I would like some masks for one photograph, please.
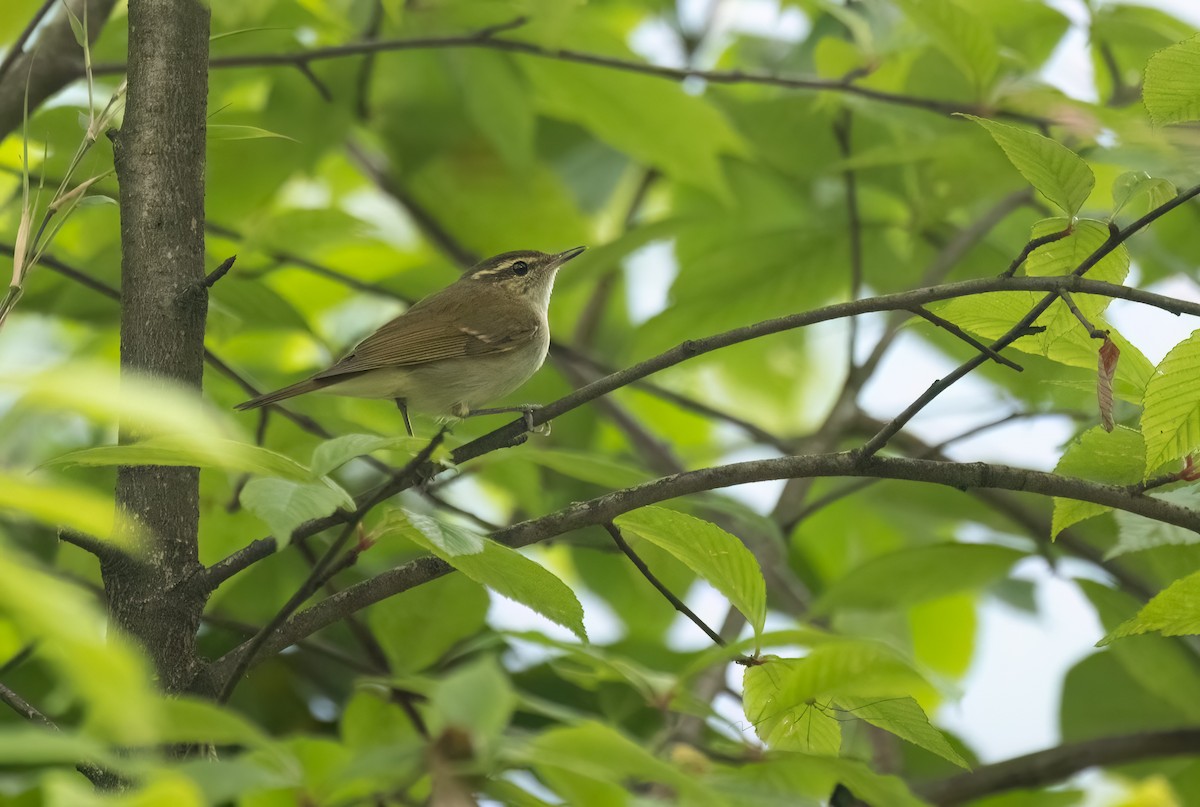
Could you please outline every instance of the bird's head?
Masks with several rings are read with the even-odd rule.
[[[497,287],[541,305],[543,311],[548,306],[549,298],[558,269],[565,263],[581,254],[586,247],[580,246],[557,253],[549,254],[537,251],[519,251],[507,252],[484,260],[466,272],[460,282],[471,283],[485,283]]]

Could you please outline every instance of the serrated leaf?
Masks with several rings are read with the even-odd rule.
[[[906,549],[876,557],[853,569],[832,584],[817,602],[815,611],[822,614],[840,608],[884,609],[910,605],[935,599],[962,591],[980,588],[1002,577],[1025,554],[1016,550],[993,545],[949,543]]]
[[[1103,646],[1122,637],[1153,632],[1168,636],[1191,635],[1200,633],[1200,572],[1196,572],[1176,581],[1149,601],[1136,616],[1122,624],[1103,638],[1096,646]]]
[[[916,700],[910,697],[899,697],[875,699],[838,696],[834,702],[851,717],[863,720],[937,755],[958,766],[969,769],[969,765],[947,740],[944,734],[930,723],[927,716]]]
[[[393,514],[382,529],[383,535],[396,532],[445,561],[471,579],[508,598],[523,604],[576,634],[582,640],[587,641],[582,608],[573,591],[560,579],[544,567],[515,550],[458,526],[443,523],[416,513],[403,511]]]
[[[909,18],[918,24],[919,28],[931,38],[939,49],[973,82],[978,90],[988,88],[995,76],[999,66],[999,48],[992,31],[983,20],[967,9],[952,0],[899,0],[898,4]]]
[[[1147,110],[1155,123],[1161,125],[1200,119],[1200,35],[1160,50],[1150,57],[1146,67],[1142,97]]]
[[[266,523],[281,548],[290,542],[292,534],[297,527],[310,520],[330,515],[339,508],[353,509],[354,501],[345,490],[328,480],[321,482],[300,483],[276,478],[260,478],[249,481],[241,492],[239,500],[245,508]]]
[[[907,696],[907,690],[925,685],[923,679],[892,651],[876,644],[853,641],[840,641],[816,647],[803,659],[761,658],[759,663],[747,668],[744,677],[744,709],[759,738],[772,747],[783,750],[812,751],[818,748],[832,754],[833,729],[839,722],[827,714],[831,701],[843,697],[876,697]],[[809,717],[814,708],[824,717]]]
[[[1194,531],[1124,511],[1116,511],[1115,516],[1118,527],[1118,541],[1105,555],[1106,560],[1128,553],[1164,546],[1180,546],[1200,543],[1200,534]],[[1194,510],[1200,509],[1200,488],[1192,487],[1178,490],[1146,494]]]
[[[1120,485],[1132,484],[1141,480],[1144,463],[1145,449],[1140,432],[1127,427],[1117,426],[1111,433],[1098,426],[1086,431],[1068,446],[1055,468],[1056,474],[1081,478],[1097,482]],[[1055,538],[1064,529],[1078,522],[1111,511],[1111,507],[1094,503],[1055,497],[1050,538]]]
[[[207,136],[210,141],[230,141],[273,138],[283,139],[298,143],[299,141],[287,135],[267,130],[256,126],[236,124],[207,124]]]
[[[312,473],[319,476],[328,474],[353,459],[383,449],[401,449],[410,456],[414,456],[427,445],[427,441],[421,438],[405,436],[385,436],[362,434],[347,434],[323,442],[314,449],[311,460]]]
[[[738,538],[709,522],[661,507],[645,507],[615,519],[618,526],[667,551],[723,594],[747,619],[757,634],[761,634],[766,614],[766,589],[761,570],[756,559]]]
[[[988,131],[1015,167],[1037,190],[1072,217],[1077,213],[1090,194],[1095,184],[1094,174],[1083,159],[1060,143],[1033,132],[971,115],[965,115]]]
[[[1146,197],[1148,209],[1154,209],[1174,198],[1178,192],[1174,184],[1165,179],[1152,177],[1144,171],[1132,171],[1121,174],[1114,180],[1112,192],[1113,200],[1113,219],[1132,201],[1142,196]]]
[[[151,437],[133,444],[101,446],[70,452],[47,461],[46,466],[87,466],[92,467],[132,465],[189,466],[221,469],[283,478],[295,481],[313,481],[314,475],[305,466],[280,453],[258,446],[231,440],[214,439],[200,443],[175,436]]]
[[[1146,446],[1144,474],[1147,478],[1165,463],[1185,457],[1200,447],[1200,329],[1170,350],[1158,366],[1157,372],[1147,383],[1143,400],[1142,431]]]

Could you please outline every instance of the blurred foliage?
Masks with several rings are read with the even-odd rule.
[[[682,469],[860,443],[888,416],[898,377],[906,400],[975,349],[926,323],[903,327],[886,381],[860,379],[855,417],[822,431],[847,371],[844,323],[790,331],[699,356],[653,377],[660,390],[628,387],[555,420],[553,435],[469,462],[377,508],[364,519],[361,558],[334,581],[341,589],[431,553],[459,570],[380,602],[256,667],[226,705],[161,695],[136,648],[106,632],[97,563],[55,530],[128,541],[112,510],[113,467],[127,461],[201,467],[199,559],[209,565],[271,532],[283,543],[303,521],[330,514],[421,450],[387,402],[314,396],[294,402],[296,419],[233,414],[247,387],[276,388],[323,367],[408,304],[453,280],[464,259],[514,249],[591,248],[561,274],[550,312],[555,340],[585,359],[555,358],[508,403],[554,401],[600,371],[632,365],[681,341],[846,299],[1000,274],[1030,238],[1071,231],[1031,253],[1019,274],[1067,275],[1122,227],[1196,183],[1200,48],[1189,25],[1144,5],[1091,1],[1082,26],[1098,97],[1085,101],[1059,89],[1051,57],[1073,28],[1056,4],[1037,0],[807,0],[676,4],[667,0],[213,0],[207,198],[209,266],[237,253],[236,266],[210,290],[204,398],[137,378],[117,381],[121,251],[117,206],[79,202],[61,224],[0,334],[0,680],[60,726],[53,733],[0,709],[0,804],[463,804],[474,794],[502,804],[825,804],[839,783],[875,807],[924,804],[908,784],[954,775],[1003,728],[980,724],[965,738],[938,730],[939,708],[960,698],[982,643],[980,608],[1040,609],[1025,569],[1049,562],[1078,581],[1107,642],[1066,674],[1057,721],[1064,741],[1196,724],[1200,666],[1194,646],[1171,636],[1200,633],[1200,556],[1194,533],[1082,501],[975,497],[911,482],[813,479],[794,518],[769,489],[706,494],[628,513],[616,522],[658,580],[719,628],[726,606],[740,634],[715,649],[596,528],[517,551],[488,540],[485,532]],[[1116,430],[1103,431],[1095,404],[1096,342],[1060,299],[1014,345],[1025,372],[985,364],[958,409],[965,430],[1007,416],[1072,418],[1057,472],[1127,486],[1173,471],[1200,446],[1199,337],[1184,340],[1158,366],[1103,317],[1109,300],[1078,295],[1079,310],[1118,345]],[[228,580],[212,595],[198,641],[206,658],[219,658],[271,618],[311,572],[300,549],[288,548]],[[82,84],[30,114],[27,147],[33,183],[99,177],[89,195],[119,198],[106,138],[79,154],[88,119]],[[1169,290],[1196,278],[1195,206],[1171,214],[1104,257],[1088,276]],[[1200,804],[1200,764],[1112,766],[1117,804]],[[1041,297],[1007,292],[945,301],[934,310],[983,340],[1002,337]],[[0,142],[0,250],[10,255],[22,224],[24,141],[16,132]],[[220,59],[333,48],[365,38],[425,41],[423,46],[274,66],[220,66]],[[90,53],[97,66],[124,60],[129,22],[121,3]],[[978,805],[1081,804],[1081,789],[992,795]],[[98,797],[73,768],[81,760],[127,779],[128,791]],[[0,41],[11,44],[41,2],[10,0],[0,18]],[[817,92],[738,78],[777,74],[853,85]],[[653,76],[649,64],[714,69],[733,81]],[[537,54],[562,50],[643,65],[639,71]],[[499,424],[473,420],[455,424],[450,449]],[[119,74],[103,71],[93,87],[98,109],[120,85]],[[944,250],[982,221],[980,236],[945,266]],[[1178,482],[1160,496],[1194,511],[1197,496]],[[680,403],[681,396],[755,425],[758,432]],[[889,320],[861,326],[858,355]],[[929,448],[897,438],[888,450],[920,456]],[[781,580],[806,594],[808,611],[780,591]],[[846,200],[851,173],[857,197],[853,225]],[[993,460],[969,447],[953,457]],[[418,439],[437,425],[417,419]]]

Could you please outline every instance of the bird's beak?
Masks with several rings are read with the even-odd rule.
[[[553,256],[553,266],[559,267],[569,261],[581,254],[585,251],[586,246],[579,246],[574,248],[564,251]]]

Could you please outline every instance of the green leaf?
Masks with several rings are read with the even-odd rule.
[[[66,527],[92,537],[111,540],[121,545],[130,545],[133,535],[130,530],[135,525],[128,522],[118,524],[115,518],[115,508],[112,498],[81,487],[62,484],[49,484],[34,482],[27,476],[0,472],[0,510],[20,513],[49,525]]]
[[[970,115],[963,115],[986,129],[1018,170],[1036,189],[1072,217],[1077,213],[1090,194],[1095,184],[1094,174],[1083,159],[1066,147],[1041,135],[1013,126]]]
[[[1140,481],[1144,464],[1145,448],[1140,434],[1134,429],[1118,425],[1110,434],[1099,425],[1086,431],[1069,445],[1055,468],[1055,474],[1087,479],[1092,481],[1119,485],[1132,484]],[[1111,507],[1094,503],[1055,497],[1050,538],[1056,537],[1063,530],[1081,521],[1111,511]]]
[[[900,697],[876,699],[840,696],[835,699],[837,703],[849,716],[864,720],[945,759],[958,766],[969,769],[969,765],[948,741],[943,733],[930,724],[928,717],[918,703],[912,697]]]
[[[56,674],[53,680],[64,688],[59,697],[67,703],[78,702],[84,706],[83,728],[90,736],[118,744],[138,745],[155,742],[159,700],[151,683],[150,668],[136,648],[120,632],[106,632],[107,616],[89,591],[57,578],[21,560],[0,541],[0,612],[13,622],[24,636],[38,641],[38,654]]]
[[[1123,637],[1151,632],[1157,632],[1167,636],[1191,635],[1200,633],[1200,572],[1195,572],[1176,581],[1149,601],[1136,616],[1122,624],[1103,638],[1096,646],[1102,646]]]
[[[195,391],[159,378],[118,373],[115,366],[87,363],[71,363],[33,375],[8,374],[0,376],[0,388],[16,389],[20,395],[19,404],[37,410],[67,411],[77,413],[96,423],[104,425],[120,423],[123,429],[141,435],[167,435],[199,445],[213,439],[229,439],[238,433],[231,420],[204,402]]]
[[[286,135],[250,125],[230,124],[211,124],[207,126],[208,140],[213,141],[228,141],[273,138],[283,139],[298,143],[296,139]]]
[[[528,762],[543,772],[546,768],[559,769],[593,780],[623,784],[631,779],[661,782],[682,792],[694,803],[711,803],[715,800],[698,781],[671,765],[657,758],[639,745],[607,725],[590,721],[573,726],[551,729],[535,738],[525,751]]]
[[[842,784],[866,804],[890,807],[929,807],[929,803],[915,797],[904,781],[894,776],[883,776],[874,772],[867,764],[853,759],[842,759],[791,752],[773,752],[766,761],[748,763],[721,768],[708,777],[705,781],[736,805],[807,805],[826,804],[837,785]]]
[[[465,100],[465,106],[476,128],[490,140],[507,163],[519,169],[533,161],[536,120],[528,89],[507,55],[496,52],[466,49],[447,53]]]
[[[1176,197],[1178,192],[1174,184],[1165,179],[1152,177],[1144,171],[1130,171],[1120,175],[1114,180],[1112,192],[1113,198],[1113,218],[1132,201],[1141,197],[1146,197],[1148,210],[1157,208]]]
[[[67,453],[48,461],[47,466],[108,466],[133,465],[190,466],[221,469],[283,478],[295,481],[310,481],[314,476],[305,466],[280,453],[258,446],[231,440],[210,440],[201,444],[175,436],[151,437],[134,444],[99,446]]]
[[[1161,50],[1150,57],[1146,67],[1143,91],[1143,101],[1155,124],[1163,125],[1200,119],[1200,35]]]
[[[357,457],[385,449],[399,449],[411,457],[425,447],[427,441],[421,438],[405,436],[393,436],[389,437],[364,434],[347,434],[323,442],[314,449],[311,461],[312,474],[319,476],[326,475]]]
[[[300,483],[274,478],[258,478],[247,483],[240,494],[240,502],[248,510],[267,524],[281,548],[289,543],[294,530],[305,522],[330,515],[340,508],[352,510],[355,503],[348,493],[331,481],[308,483]]]
[[[616,525],[666,550],[728,598],[733,606],[743,613],[757,634],[761,634],[766,614],[766,590],[761,570],[755,558],[739,539],[711,523],[663,507],[645,507],[616,519]]]
[[[829,714],[830,702],[845,697],[878,697],[907,696],[912,689],[926,686],[925,681],[892,651],[880,645],[857,641],[840,641],[816,647],[803,659],[782,659],[770,656],[747,668],[744,677],[744,706],[746,715],[760,738],[774,749],[837,752],[831,745],[833,725],[839,722]],[[825,719],[812,716],[814,707]]]
[[[498,740],[508,725],[517,703],[516,694],[506,674],[492,657],[486,656],[460,667],[440,680],[431,698],[431,703],[438,718],[437,735],[450,728],[470,731],[476,739]]]
[[[999,47],[991,30],[978,16],[952,0],[899,0],[898,4],[904,12],[967,77],[971,78],[977,90],[984,90],[992,83],[999,66]]]
[[[1024,557],[1024,553],[1004,547],[982,544],[947,543],[902,550],[874,558],[853,569],[830,586],[817,603],[816,613],[825,613],[842,608],[883,609],[916,604],[959,592],[981,588],[1004,576],[1014,563]]]
[[[465,575],[448,575],[378,603],[368,611],[369,625],[382,645],[392,670],[397,673],[419,672],[437,662],[455,645],[479,632],[485,626],[489,600],[486,590]]]
[[[745,153],[743,141],[718,110],[703,96],[688,94],[680,85],[651,77],[575,64],[520,57],[518,63],[536,92],[536,104],[545,115],[578,124],[609,145],[628,154],[632,159],[658,168],[677,181],[694,184],[719,195],[728,195],[728,186],[721,167],[721,154],[738,155]],[[599,31],[579,33],[584,39],[610,41]],[[574,48],[583,46],[573,37]]]
[[[383,534],[398,533],[450,564],[471,579],[510,599],[517,601],[570,630],[583,640],[587,641],[582,607],[571,589],[549,570],[513,549],[457,526],[440,522],[416,513],[404,511],[393,514],[382,528]]]
[[[1147,478],[1164,464],[1187,456],[1200,447],[1200,329],[1170,350],[1158,366],[1157,372],[1147,383],[1143,400],[1142,431],[1146,445],[1144,474]]]
[[[617,489],[633,486],[652,479],[652,475],[629,463],[620,462],[608,457],[577,451],[563,450],[537,449],[520,453],[519,459],[536,463],[566,476],[606,488]]]
[[[186,696],[163,699],[160,706],[158,733],[158,742],[168,744],[194,744],[237,745],[253,747],[268,745],[270,740],[265,733],[240,715],[214,703]]]
[[[79,733],[47,731],[42,725],[6,724],[0,731],[0,758],[4,759],[6,766],[74,765],[83,760],[90,760],[110,765],[115,761],[104,744]]]
[[[68,19],[71,30],[78,45],[86,51],[89,45],[87,34],[81,20],[72,8],[70,3],[63,0],[60,4]]]
[[[1163,546],[1180,546],[1200,543],[1200,535],[1194,531],[1131,513],[1117,510],[1115,514],[1118,530],[1118,541],[1105,555],[1106,560],[1131,552],[1136,552]],[[1200,510],[1200,489],[1192,487],[1173,491],[1150,493],[1153,498],[1165,500],[1192,510]]]

